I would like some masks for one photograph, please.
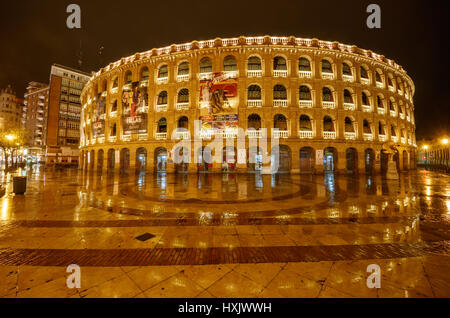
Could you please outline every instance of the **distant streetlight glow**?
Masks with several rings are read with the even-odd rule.
[[[424,144],[423,149],[427,150],[429,147],[428,145],[425,145]]]
[[[444,144],[448,144],[449,140],[447,139],[443,139],[442,142]]]
[[[6,135],[6,140],[7,138],[10,142],[11,141],[15,139],[15,136],[13,135]]]

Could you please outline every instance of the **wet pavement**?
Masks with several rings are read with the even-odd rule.
[[[198,175],[108,174],[84,173],[77,170],[49,171],[35,169],[28,172],[28,186],[26,195],[12,195],[12,185],[4,175],[2,182],[7,183],[7,193],[0,201],[0,297],[450,297],[449,223],[450,219],[450,176],[432,171],[412,171],[402,174],[398,181],[384,179],[380,176],[336,176],[232,174],[224,175],[202,174]],[[66,285],[66,266],[77,263],[81,268],[81,289],[69,289]],[[375,263],[381,268],[381,288],[367,288],[367,267]]]

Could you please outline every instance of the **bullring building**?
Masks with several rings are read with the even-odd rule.
[[[416,147],[413,97],[415,89],[414,83],[402,67],[382,55],[350,45],[313,39],[268,36],[254,37],[242,37],[197,41],[155,49],[123,58],[103,68],[93,75],[82,91],[80,162],[81,168],[92,171],[113,171],[117,170],[159,172],[258,172],[270,164],[261,159],[264,155],[272,158],[275,151],[270,145],[277,144],[278,172],[303,173],[385,173],[388,157],[384,149],[394,149],[398,170],[407,170],[415,167]],[[208,145],[219,136],[233,139],[221,149],[211,150]],[[192,146],[188,153],[184,147],[176,148],[182,139]],[[225,160],[211,162],[205,159],[213,153]],[[267,147],[262,147],[263,130],[267,131]],[[173,158],[181,154],[185,159],[180,162]]]

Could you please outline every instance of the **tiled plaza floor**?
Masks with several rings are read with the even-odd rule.
[[[25,195],[13,195],[11,182],[6,195],[1,199],[0,224],[0,297],[311,297],[450,297],[449,223],[450,219],[450,176],[435,172],[417,171],[402,174],[399,181],[387,181],[380,177],[355,176],[263,175],[244,174],[216,175],[130,175],[86,173],[77,170],[47,171],[36,169],[28,172],[28,189]],[[81,266],[81,289],[69,289],[66,285],[66,269],[71,263]],[[372,263],[381,267],[381,289],[367,288],[367,268]],[[147,232],[148,240],[136,239]]]

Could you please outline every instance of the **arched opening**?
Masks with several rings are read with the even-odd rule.
[[[200,73],[211,73],[212,71],[212,64],[211,60],[207,57],[205,57],[201,59],[200,64]]]
[[[184,130],[188,130],[189,128],[189,122],[188,117],[184,116],[183,116],[179,118],[177,122],[177,128],[184,129]]]
[[[248,159],[247,164],[247,168],[248,172],[260,172],[262,171],[263,161],[263,155],[262,150],[258,147],[250,147],[247,152],[247,157]]]
[[[227,72],[232,72],[237,71],[237,64],[236,59],[234,56],[230,55],[226,57],[225,57],[223,65],[223,70]]]
[[[257,114],[252,114],[248,116],[248,129],[252,129],[259,130],[261,129],[261,117]]]
[[[248,88],[248,100],[262,100],[262,97],[261,90],[260,86],[256,85],[250,85]]]
[[[405,149],[402,154],[403,166],[403,170],[405,171],[409,170],[409,158],[408,153]]]
[[[337,152],[336,148],[332,147],[326,147],[324,151],[324,158],[323,156],[324,164],[324,172],[327,173],[334,173],[337,166],[337,161],[338,159]]]
[[[362,105],[366,106],[370,106],[369,98],[368,97],[366,93],[364,92],[361,93],[362,95],[361,94],[362,98]]]
[[[309,116],[303,114],[300,116],[299,123],[299,130],[302,131],[308,131],[312,132],[312,124]]]
[[[282,114],[276,114],[274,117],[274,128],[279,130],[282,131],[286,131],[288,130],[287,123],[287,118]]]
[[[310,147],[304,147],[300,149],[300,173],[313,173],[314,171],[314,149]]]
[[[145,82],[148,81],[149,77],[149,71],[148,67],[144,67],[141,69],[140,76],[140,80],[141,82]]]
[[[91,171],[94,170],[95,164],[95,152],[96,151],[92,150],[90,152],[90,159],[89,168]]]
[[[186,88],[182,88],[178,93],[177,98],[177,102],[178,104],[185,103],[189,103],[189,90]]]
[[[103,169],[104,156],[104,152],[103,149],[100,149],[97,154],[97,169],[98,171],[102,171]]]
[[[349,104],[353,104],[353,98],[351,93],[348,89],[344,89],[344,103]]]
[[[374,150],[369,148],[365,150],[365,170],[366,174],[371,175],[374,173],[375,159],[375,154]]]
[[[199,149],[198,154],[198,172],[203,172],[203,173],[212,171],[213,163],[212,156],[212,152],[210,148],[208,147],[203,147]]]
[[[330,62],[327,60],[323,59],[321,63],[322,65],[322,73],[332,74],[333,72],[332,66]]]
[[[355,133],[354,121],[349,117],[345,117],[344,124],[345,125],[344,130],[347,133]]]
[[[360,70],[361,78],[365,79],[369,79],[367,70],[362,66],[361,65]]]
[[[262,69],[261,64],[261,60],[259,57],[255,56],[250,56],[248,60],[248,64],[247,67],[248,71],[261,71]]]
[[[398,150],[395,150],[395,152],[393,156],[393,159],[396,164],[397,171],[399,172],[400,170],[400,163],[399,154]]]
[[[187,173],[188,171],[190,159],[189,156],[190,153],[188,148],[184,147],[177,147],[174,154],[175,171],[178,173]]]
[[[130,152],[128,148],[122,148],[120,152],[120,172],[122,173],[126,173],[129,171],[130,163]]]
[[[287,65],[286,60],[282,57],[278,56],[274,58],[273,63],[273,70],[277,70],[277,71],[281,70],[283,71],[287,70]]]
[[[167,91],[162,91],[158,94],[157,105],[159,106],[163,105],[167,105],[168,101],[168,96]]]
[[[327,87],[323,87],[322,92],[322,101],[327,102],[333,102],[333,95],[331,89]]]
[[[189,63],[187,62],[183,62],[178,65],[178,72],[177,74],[178,76],[189,75]]]
[[[358,169],[358,163],[357,150],[354,148],[348,148],[346,151],[346,169],[347,173],[352,174],[356,174]]]
[[[352,76],[352,73],[351,68],[348,64],[344,62],[342,65],[343,67],[343,75],[348,76]]]
[[[154,158],[156,165],[155,164],[155,169],[157,173],[166,172],[167,162],[167,152],[166,148],[160,147],[155,150]]]
[[[386,174],[388,165],[389,157],[389,156],[383,149],[380,154],[381,173],[384,174]]]
[[[311,91],[309,87],[305,85],[303,85],[299,87],[299,100],[304,101],[311,101],[312,99]]]
[[[158,121],[157,128],[157,132],[160,133],[166,133],[167,131],[167,123],[166,118],[162,117],[164,118],[159,119]]]
[[[163,65],[159,67],[158,72],[158,79],[163,79],[168,78],[168,65]]]
[[[107,168],[109,171],[113,171],[115,168],[115,150],[113,149],[109,149],[107,155]]]
[[[280,84],[276,85],[275,84],[273,91],[273,100],[287,100],[287,92],[286,88],[282,85],[278,85]]]
[[[147,159],[147,150],[143,147],[141,147],[136,150],[136,157],[135,164],[136,162],[135,169],[136,167],[136,172],[139,172],[146,171]]]
[[[271,171],[274,173],[289,173],[291,169],[291,152],[290,148],[286,145],[280,145],[273,147],[271,151]]]
[[[371,127],[369,123],[365,118],[363,121],[363,133],[366,134],[372,134],[372,132]]]
[[[125,74],[124,79],[125,84],[131,84],[132,82],[132,73],[131,71],[127,71]]]
[[[224,147],[222,151],[222,172],[226,173],[230,172],[234,172],[236,169],[236,151],[234,147],[232,146],[227,146],[229,147]]]
[[[323,131],[326,132],[335,132],[335,129],[333,121],[331,117],[327,115],[323,117]]]
[[[299,57],[299,69],[297,69],[301,72],[311,72],[311,65],[310,61],[306,58],[305,57],[301,57],[300,59]]]

